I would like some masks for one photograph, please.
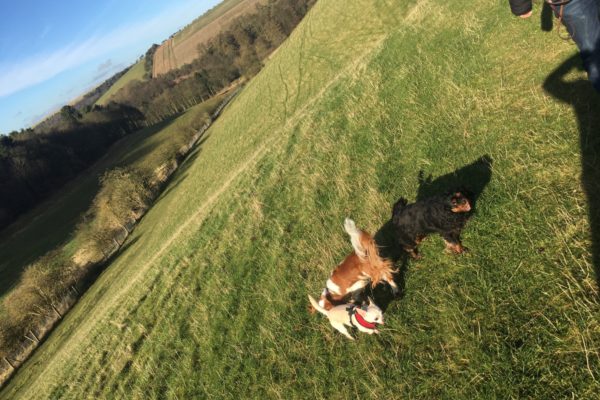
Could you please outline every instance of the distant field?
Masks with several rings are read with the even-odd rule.
[[[244,3],[247,3],[247,0],[225,0],[220,3],[193,21],[188,25],[174,35],[175,39],[180,42],[185,40],[212,22],[222,17],[231,10]]]
[[[129,239],[128,245],[3,391],[1,399],[325,399],[596,399],[600,390],[600,314],[592,238],[588,212],[598,208],[600,176],[599,99],[581,73],[573,46],[540,29],[538,8],[533,19],[523,21],[511,16],[506,0],[451,0],[367,1],[319,0],[288,40],[224,112]],[[422,245],[423,260],[403,265],[403,296],[389,304],[381,335],[365,336],[352,343],[332,329],[323,316],[308,314],[306,294],[319,295],[332,268],[352,249],[341,224],[346,216],[353,217],[361,227],[375,233],[389,221],[392,203],[401,195],[411,200],[428,191],[443,191],[458,181],[481,190],[476,212],[464,233],[464,242],[472,251],[464,256],[445,255],[440,237],[429,237]],[[395,247],[385,230],[379,234],[386,252]],[[383,301],[385,288],[375,298]]]
[[[199,44],[207,42],[230,24],[233,19],[251,11],[260,3],[266,0],[226,0],[207,13],[194,21],[189,25],[169,39],[162,43],[155,53],[153,63],[153,76],[160,75],[189,63],[193,61],[198,55],[197,48]]]
[[[96,103],[96,104],[100,105],[104,105],[109,102],[111,97],[127,84],[132,81],[137,80],[143,81],[145,72],[144,67],[145,58],[143,58],[135,64],[118,80],[111,86],[109,90],[100,97]]]
[[[25,266],[55,247],[63,244],[70,248],[75,248],[76,244],[72,239],[71,235],[82,213],[88,209],[99,188],[99,177],[106,171],[117,166],[134,166],[148,164],[157,156],[163,147],[175,144],[178,137],[184,134],[186,130],[200,127],[204,121],[197,118],[205,113],[210,113],[222,99],[222,95],[214,99],[198,105],[179,117],[129,135],[113,145],[107,154],[58,193],[12,225],[0,235],[0,299],[15,284]]]

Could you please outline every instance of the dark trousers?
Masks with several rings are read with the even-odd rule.
[[[596,90],[600,92],[600,0],[573,0],[564,6],[562,18],[564,24],[579,48],[584,67],[588,74],[588,78]],[[560,11],[560,6],[554,6],[554,11],[558,17]]]

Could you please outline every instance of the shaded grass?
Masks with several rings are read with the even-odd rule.
[[[268,64],[214,124],[199,156],[188,167],[183,178],[149,211],[133,234],[135,241],[101,277],[51,337],[0,395],[7,398],[353,398],[593,398],[598,393],[599,341],[597,286],[594,280],[585,195],[579,177],[579,139],[577,122],[570,108],[546,95],[541,87],[547,75],[575,51],[571,46],[540,32],[536,21],[522,23],[511,18],[505,2],[463,1],[414,1],[400,7],[394,2],[349,2],[320,0]],[[407,266],[404,297],[387,307],[385,328],[379,337],[360,336],[355,344],[344,339],[321,317],[307,314],[306,293],[319,293],[330,271],[351,248],[341,226],[344,217],[352,216],[360,226],[374,233],[389,219],[393,202],[401,195],[414,200],[422,189],[418,173],[437,179],[464,168],[484,156],[491,158],[491,178],[478,198],[477,213],[467,226],[463,240],[473,251],[464,257],[445,256],[441,239],[433,237],[422,243],[423,260]]]

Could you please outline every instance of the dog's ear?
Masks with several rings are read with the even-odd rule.
[[[367,299],[368,303],[367,301],[368,306],[370,306],[374,304],[374,302],[372,298],[370,297],[372,296],[368,296]]]

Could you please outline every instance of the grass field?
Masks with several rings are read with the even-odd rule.
[[[559,79],[576,49],[539,28],[539,14],[526,22],[512,17],[505,1],[362,1],[320,0],[273,58],[230,105],[134,232],[128,245],[0,395],[3,399],[68,398],[186,399],[191,398],[420,398],[424,399],[557,398],[598,398],[600,329],[592,237],[588,214],[597,204],[598,137],[598,97],[591,93],[582,73],[574,70]],[[458,180],[479,190],[476,213],[462,236],[471,253],[456,257],[443,254],[443,242],[434,236],[422,244],[423,260],[403,265],[403,296],[386,307],[386,325],[378,337],[362,336],[352,343],[331,328],[321,315],[308,315],[306,294],[319,294],[330,271],[352,248],[341,226],[346,215],[373,233],[389,220],[392,204],[400,195],[412,199]]]
[[[130,82],[137,80],[141,81],[145,80],[144,76],[145,72],[144,68],[145,58],[142,58],[135,63],[129,70],[110,87],[108,91],[103,94],[97,101],[96,104],[100,105],[104,105],[108,103],[113,95]]]
[[[153,164],[162,151],[168,146],[180,146],[191,128],[196,130],[208,120],[207,115],[217,107],[223,96],[219,96],[189,110],[181,116],[131,134],[114,144],[106,155],[70,183],[60,192],[24,216],[0,234],[0,299],[16,283],[25,267],[39,257],[58,246],[66,245],[68,249],[77,249],[77,242],[73,240],[72,234],[81,216],[89,207],[99,188],[99,178],[105,171],[118,166],[130,166],[135,167]]]

